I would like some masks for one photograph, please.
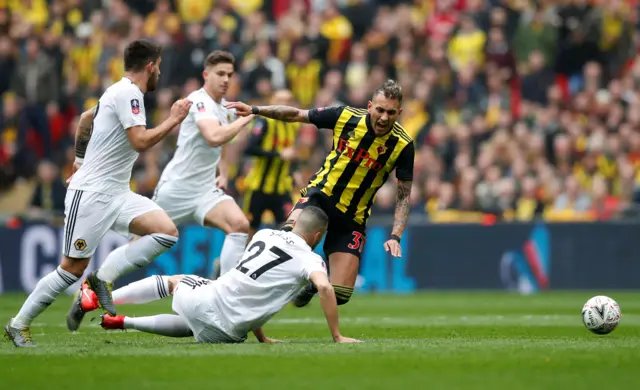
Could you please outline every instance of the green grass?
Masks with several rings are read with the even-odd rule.
[[[453,293],[430,293],[407,296],[358,296],[340,309],[342,334],[366,341],[358,345],[336,345],[331,342],[317,299],[306,309],[288,307],[265,326],[266,335],[288,341],[277,345],[259,345],[254,340],[240,345],[197,345],[190,339],[171,339],[134,332],[105,332],[94,322],[86,322],[76,334],[69,333],[64,326],[64,317],[71,298],[63,297],[38,318],[33,328],[34,338],[39,347],[33,350],[17,350],[7,341],[0,343],[0,383],[3,389],[95,389],[101,385],[110,390],[150,389],[391,389],[577,389],[595,386],[616,389],[637,389],[640,385],[640,293],[622,292],[549,293],[526,297],[504,293],[457,292]],[[588,298],[598,294],[610,295],[619,303],[623,314],[621,325],[609,336],[596,336],[587,331],[581,323],[580,310]],[[119,307],[119,312],[136,316],[170,312],[169,300],[155,304]],[[24,296],[0,296],[0,321],[7,321],[19,308]]]

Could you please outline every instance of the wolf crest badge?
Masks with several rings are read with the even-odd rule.
[[[136,115],[140,114],[140,103],[138,99],[132,99],[131,102],[131,110],[134,115]]]
[[[85,240],[80,238],[81,239],[77,239],[74,243],[74,247],[79,251],[84,251],[82,250],[86,249],[87,245]]]

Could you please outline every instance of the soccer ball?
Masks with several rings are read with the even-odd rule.
[[[606,296],[595,296],[588,300],[584,305],[582,311],[582,319],[586,328],[592,332],[599,335],[604,335],[612,332],[618,326],[621,316],[621,312],[617,303],[612,299]]]

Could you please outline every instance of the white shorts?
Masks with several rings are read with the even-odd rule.
[[[230,336],[223,331],[221,325],[222,321],[217,310],[215,308],[215,292],[211,285],[214,281],[193,275],[185,275],[182,281],[177,285],[173,296],[172,309],[185,320],[192,331],[197,342],[204,343],[237,343],[245,341]]]
[[[176,187],[176,183],[172,182],[163,181],[159,182],[154,193],[153,200],[166,212],[176,225],[185,222],[195,222],[203,226],[206,214],[221,202],[227,200],[233,200],[233,198],[220,189],[216,188],[203,192],[190,192]]]
[[[101,193],[68,189],[65,200],[65,221],[63,247],[62,251],[63,255],[74,258],[88,258],[92,256],[104,235],[111,230],[126,236],[129,231],[129,226],[132,220],[149,212],[161,209],[152,200],[131,191],[115,196]]]

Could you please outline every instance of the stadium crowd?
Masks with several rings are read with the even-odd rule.
[[[167,117],[172,101],[200,88],[203,59],[211,50],[222,49],[235,54],[238,69],[226,99],[267,105],[274,90],[290,88],[299,107],[346,104],[364,108],[374,88],[390,77],[399,81],[404,90],[404,109],[400,121],[416,143],[415,179],[412,194],[413,212],[436,222],[505,219],[591,220],[612,218],[639,198],[635,189],[640,182],[640,63],[636,48],[638,25],[635,1],[609,0],[605,6],[589,0],[413,0],[154,0],[0,0],[0,211],[35,215],[64,211],[64,183],[74,160],[73,137],[79,112],[94,105],[103,90],[123,76],[122,50],[130,40],[148,36],[164,46],[159,90],[144,97],[150,127]],[[311,126],[303,126],[297,140],[296,182],[299,189],[320,165],[331,145],[331,137]],[[149,197],[175,146],[177,128],[173,136],[140,157],[133,172],[132,188]],[[226,149],[232,164],[230,190],[240,200],[251,160],[243,154],[248,130]],[[373,215],[393,213],[395,185],[387,184],[379,191]]]

